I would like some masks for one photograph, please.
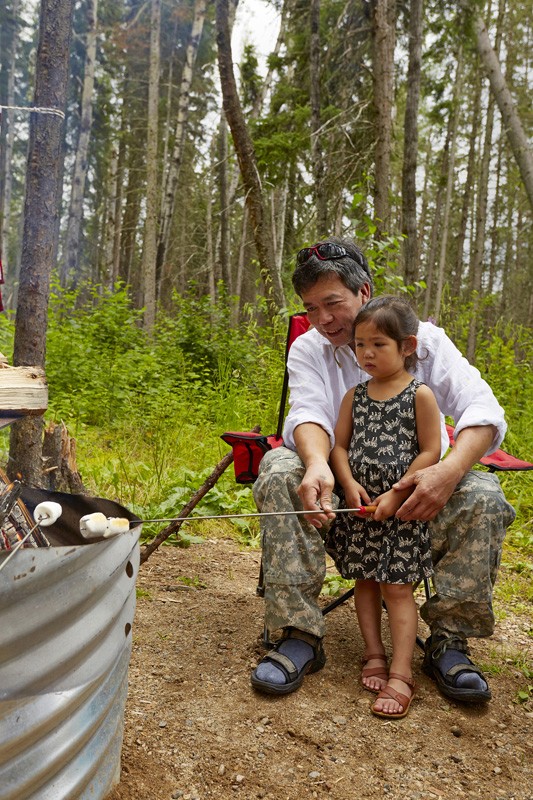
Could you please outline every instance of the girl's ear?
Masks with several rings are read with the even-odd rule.
[[[417,336],[412,335],[405,338],[402,342],[402,346],[401,350],[402,354],[407,357],[415,352],[417,347]]]

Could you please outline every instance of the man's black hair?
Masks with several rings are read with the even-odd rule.
[[[333,274],[338,276],[345,286],[357,295],[364,284],[369,284],[371,292],[373,292],[373,281],[369,266],[365,256],[361,250],[352,239],[331,236],[321,241],[334,243],[344,247],[347,252],[346,256],[330,260],[321,260],[315,253],[303,264],[296,267],[292,277],[293,286],[296,293],[300,296],[304,292],[313,287],[320,278]]]

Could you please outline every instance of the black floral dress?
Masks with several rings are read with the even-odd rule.
[[[348,579],[372,579],[383,583],[400,584],[416,582],[432,574],[430,539],[426,524],[418,521],[403,522],[393,517],[379,522],[369,519],[363,519],[347,514],[339,514],[325,541],[326,549],[332,556],[341,575]],[[415,396],[420,382],[414,379],[400,394],[386,401],[377,401],[368,397],[366,382],[355,387],[353,403],[353,431],[348,454],[353,476],[366,490],[372,500],[389,490],[405,473],[419,451],[416,431]],[[347,507],[342,501],[340,507]]]

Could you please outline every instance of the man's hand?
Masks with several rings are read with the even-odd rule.
[[[423,521],[432,521],[446,504],[463,476],[462,471],[458,471],[453,464],[446,464],[447,458],[445,460],[402,478],[392,487],[396,491],[404,491],[415,486],[414,490],[398,509],[395,516],[404,521],[418,520]]]
[[[298,494],[302,502],[304,510],[316,512],[318,506],[323,509],[323,513],[315,513],[311,515],[305,515],[305,519],[317,528],[321,528],[323,524],[335,518],[335,514],[332,507],[332,493],[334,485],[333,473],[326,462],[317,461],[312,463],[308,466],[303,479],[298,489]]]

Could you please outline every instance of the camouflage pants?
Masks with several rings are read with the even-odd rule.
[[[473,470],[463,478],[445,507],[430,525],[435,593],[421,608],[421,616],[434,632],[443,631],[477,637],[488,636],[493,632],[492,590],[501,558],[501,551],[506,529],[514,519],[514,510],[506,501],[496,475]],[[325,575],[326,566],[323,534],[300,515],[263,517],[261,528],[266,610],[266,624],[270,632],[290,625],[320,637],[325,634],[325,622],[317,602]],[[302,508],[297,489],[303,477],[304,467],[296,453],[284,447],[280,447],[265,454],[261,464],[259,477],[254,486],[254,496],[259,510],[265,512],[285,511]]]

